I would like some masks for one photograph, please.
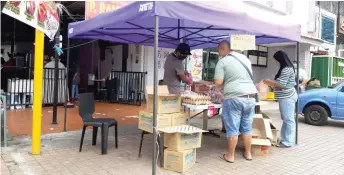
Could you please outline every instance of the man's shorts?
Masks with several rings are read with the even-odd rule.
[[[252,134],[252,125],[255,108],[256,102],[257,101],[253,98],[234,98],[232,99],[228,99],[223,102],[223,106],[222,117],[225,127],[226,131],[226,136],[229,137],[237,136],[240,134]]]

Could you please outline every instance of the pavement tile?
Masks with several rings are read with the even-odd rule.
[[[100,140],[99,136],[96,147],[91,145],[91,132],[87,131],[85,138],[82,153],[78,152],[80,137],[80,131],[57,134],[52,137],[47,137],[42,139],[42,154],[34,156],[28,153],[31,149],[30,140],[21,140],[20,145],[13,145],[8,149],[2,150],[1,159],[1,175],[14,174],[24,174],[25,171],[37,174],[61,174],[66,175],[70,174],[77,175],[93,174],[134,175],[151,175],[152,147],[152,135],[145,136],[141,158],[137,158],[140,137],[140,133],[129,135],[120,135],[119,140],[120,146],[117,150],[113,147],[114,143],[114,138],[112,134],[109,137],[108,155],[100,155]],[[341,148],[344,144],[344,140],[340,139],[344,134],[344,122],[336,121],[331,121],[329,126],[317,127],[304,124],[301,117],[300,128],[299,146],[291,149],[281,149],[272,147],[269,155],[265,157],[259,156],[255,156],[253,161],[250,162],[243,159],[241,149],[236,150],[236,159],[234,164],[230,164],[220,159],[219,156],[226,151],[226,139],[221,132],[221,138],[203,137],[202,147],[197,150],[197,163],[182,175],[198,175],[209,174],[213,175],[240,174],[267,175],[284,174],[288,175],[311,174],[333,174],[344,175],[344,149]],[[274,123],[277,128],[281,128],[281,122],[278,111],[265,111]],[[221,128],[221,121],[218,117],[209,121],[209,127],[216,128]],[[181,174],[159,168],[156,174],[169,175]],[[197,117],[191,120],[193,126],[202,126],[202,118]],[[113,130],[108,131],[113,133]]]

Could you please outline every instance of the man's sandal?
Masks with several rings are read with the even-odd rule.
[[[224,154],[220,156],[221,159],[229,163],[234,163],[234,161],[231,161],[226,158],[226,154]]]
[[[243,157],[248,161],[252,161],[252,158],[250,159],[245,156],[245,154],[243,154]]]

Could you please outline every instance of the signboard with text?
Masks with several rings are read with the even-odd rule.
[[[59,17],[57,8],[55,3],[51,1],[7,1],[2,11],[2,13],[6,14],[38,30],[44,32],[51,40],[55,38],[54,37],[59,27]]]
[[[244,51],[245,50],[254,50],[256,49],[255,36],[256,35],[231,35],[230,40],[231,45],[231,49],[236,50]]]
[[[133,1],[85,1],[85,20],[87,20],[92,18],[102,13],[116,10],[122,7],[131,3]]]

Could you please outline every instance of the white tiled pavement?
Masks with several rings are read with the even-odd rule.
[[[135,126],[127,126],[120,129],[119,145],[119,149],[114,149],[114,136],[109,136],[109,146],[107,155],[100,155],[100,145],[99,139],[97,146],[91,146],[91,131],[86,133],[83,150],[80,154],[78,150],[81,132],[73,132],[45,135],[42,139],[42,154],[37,156],[30,155],[31,143],[29,138],[21,139],[17,139],[10,147],[2,149],[1,158],[1,175],[16,174],[26,174],[30,175],[41,174],[59,174],[64,175],[75,174],[97,174],[130,175],[146,175],[151,174],[152,137],[148,135],[144,141],[143,154],[139,160],[137,157],[140,135]],[[203,147],[197,150],[197,164],[183,174],[190,175],[201,175],[206,174],[211,175],[240,174],[247,175],[251,174],[260,175],[267,174],[276,175],[280,174],[293,175],[310,174],[319,175],[323,174],[344,175],[344,122],[334,121],[330,121],[328,126],[317,127],[304,124],[303,119],[300,117],[300,134],[298,147],[288,149],[272,148],[268,157],[254,157],[254,160],[250,162],[243,159],[241,150],[237,150],[236,160],[234,164],[227,163],[218,157],[226,151],[226,142],[225,138],[203,137]],[[274,106],[264,107],[266,113],[270,116],[277,127],[281,126],[278,112]],[[209,121],[210,127],[220,128],[221,124],[220,119],[212,119]],[[170,175],[175,174],[179,174],[159,168],[156,174]],[[194,126],[199,126],[203,120],[196,118],[192,122]]]

